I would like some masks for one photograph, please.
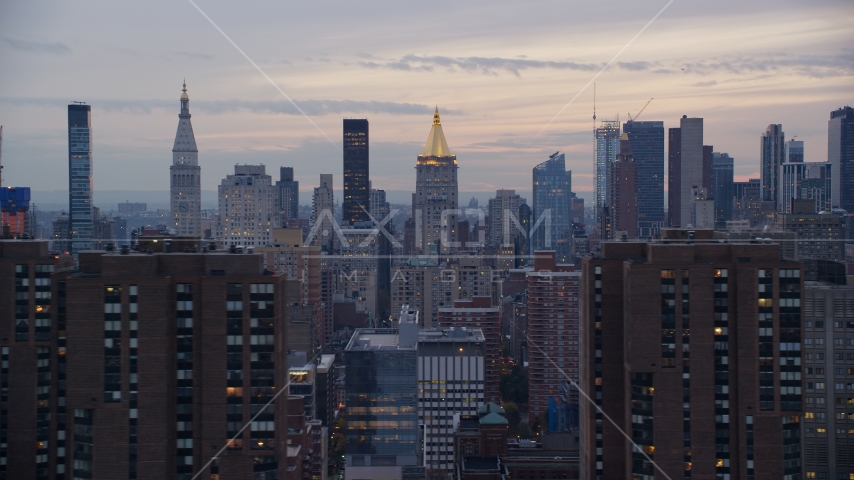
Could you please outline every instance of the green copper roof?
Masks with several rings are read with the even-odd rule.
[[[420,258],[414,257],[410,258],[405,262],[407,266],[418,267],[434,267],[438,266],[437,264],[428,258]]]
[[[502,415],[505,414],[505,410],[494,402],[490,402],[478,408],[478,414],[480,415],[489,413],[494,412]]]
[[[493,412],[479,419],[479,423],[482,425],[508,425],[507,419],[497,413]]]

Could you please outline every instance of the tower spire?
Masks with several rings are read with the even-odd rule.
[[[186,83],[186,79],[184,79],[181,97],[180,96],[181,108],[181,115],[189,115],[189,108],[188,104],[189,102],[189,98],[187,92]]]
[[[438,110],[438,106],[436,106],[433,119],[433,125],[441,125],[440,120],[440,116]]]

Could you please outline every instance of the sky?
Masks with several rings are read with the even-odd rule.
[[[829,111],[854,103],[854,2],[774,0],[700,2],[681,0],[629,1],[517,1],[495,0],[408,2],[378,0],[310,2],[196,0],[125,2],[87,0],[26,2],[0,1],[0,123],[3,127],[3,182],[43,191],[67,189],[67,103],[83,100],[92,106],[95,200],[99,189],[133,191],[167,190],[182,82],[186,79],[204,189],[212,191],[237,163],[264,164],[275,180],[279,166],[293,166],[303,192],[317,186],[320,173],[333,173],[340,189],[342,118],[369,118],[371,177],[375,189],[414,190],[416,155],[423,149],[437,105],[448,144],[458,157],[460,190],[486,193],[502,187],[531,192],[531,169],[555,151],[566,152],[574,190],[587,197],[592,193],[594,80],[595,75],[597,120],[627,120],[653,98],[639,119],[664,121],[666,128],[677,127],[681,116],[704,117],[704,143],[735,158],[736,180],[759,176],[759,137],[770,123],[782,124],[787,137],[805,141],[806,161],[826,161]],[[257,65],[258,69],[206,18],[205,14]]]

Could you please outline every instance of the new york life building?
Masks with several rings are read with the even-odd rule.
[[[780,260],[780,245],[768,243],[719,243],[711,241],[712,231],[663,229],[661,243],[604,243],[600,255],[584,258],[581,293],[581,360],[580,387],[602,411],[581,401],[581,477],[593,479],[639,479],[668,478],[801,479],[800,427],[803,404],[801,352],[803,265]]]

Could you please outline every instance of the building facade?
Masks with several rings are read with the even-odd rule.
[[[734,159],[727,153],[713,152],[712,168],[711,173],[711,189],[710,194],[714,200],[715,210],[715,223],[720,224],[733,219],[734,183],[733,179],[734,173]]]
[[[468,300],[456,300],[451,308],[439,308],[439,327],[443,329],[457,328],[480,329],[483,335],[486,361],[485,366],[485,372],[484,395],[487,400],[496,401],[500,399],[499,387],[501,346],[500,321],[500,307],[492,306],[491,297],[480,297],[476,296]]]
[[[485,340],[482,332],[476,328],[425,329],[418,333],[418,384],[419,398],[418,411],[419,423],[424,426],[424,466],[428,473],[435,471],[452,473],[454,469],[454,415],[475,415],[479,406],[485,404]]]
[[[413,216],[415,220],[415,250],[426,255],[434,251],[441,254],[448,253],[453,249],[459,248],[458,241],[458,203],[457,158],[449,149],[443,132],[438,107],[434,113],[432,127],[423,152],[418,155],[416,165],[416,187],[413,199]]]
[[[550,401],[559,397],[561,388],[568,383],[567,377],[577,383],[579,376],[579,287],[581,272],[574,271],[574,266],[556,263],[554,252],[535,251],[534,269],[528,273],[526,320],[526,338],[529,375],[529,409],[530,421],[548,414]],[[577,389],[573,388],[570,402],[577,407],[578,399]]]
[[[854,432],[854,362],[854,287],[821,281],[809,281],[805,283],[804,299],[804,413],[801,431],[804,478],[848,478],[854,474],[854,443],[851,439]]]
[[[218,189],[219,211],[216,237],[221,241],[223,246],[239,246],[252,247],[271,244],[273,229],[280,226],[281,220],[277,188],[272,183],[271,177],[265,173],[265,165],[235,165],[234,174],[223,179]]]
[[[828,122],[828,161],[833,167],[834,178],[833,183],[833,206],[844,209],[848,212],[854,212],[854,108],[847,106],[830,113],[830,118]]]
[[[623,124],[623,132],[628,135],[632,153],[637,170],[638,232],[639,238],[647,239],[656,236],[664,224],[665,219],[664,208],[664,190],[665,138],[664,123],[660,121],[630,121]]]
[[[571,189],[571,182],[565,167],[565,155],[557,151],[546,160],[533,168],[533,199],[531,225],[531,238],[532,250],[556,250],[559,259],[569,258],[570,251],[571,220],[569,206],[572,195]]]
[[[179,123],[172,151],[173,157],[173,163],[170,167],[170,217],[171,221],[170,228],[174,229],[177,235],[198,238],[202,238],[201,221],[201,198],[200,167],[198,163],[198,151],[191,122],[191,115],[189,111],[189,100],[185,83],[184,82],[180,103]]]
[[[515,190],[501,189],[496,191],[496,196],[489,200],[487,213],[489,225],[488,240],[493,246],[513,245],[517,236],[518,229],[521,225],[519,208],[527,201],[515,192]],[[525,232],[526,237],[529,232]]]
[[[328,253],[332,253],[332,246],[334,242],[334,237],[338,227],[334,217],[334,209],[333,174],[320,174],[320,185],[314,189],[313,196],[311,223],[311,229],[309,235],[305,240],[308,244],[319,246]]]
[[[594,167],[595,175],[595,195],[594,212],[595,220],[598,220],[602,209],[606,204],[608,196],[610,164],[614,162],[619,151],[620,129],[620,124],[618,120],[612,121],[604,120],[599,127],[594,129],[594,134],[596,149],[596,158]],[[542,246],[534,246],[538,249],[542,249]]]
[[[638,239],[638,200],[639,194],[637,180],[638,166],[634,159],[628,135],[624,133],[621,137],[620,144],[620,151],[616,159],[610,166],[608,197],[606,207],[609,211],[608,220],[602,230],[602,237],[610,240],[629,239]]]
[[[73,104],[68,106],[69,164],[69,231],[67,235],[70,253],[76,255],[81,251],[93,249],[94,234],[92,202],[93,190],[92,176],[93,168],[91,126],[91,106],[82,104]]]
[[[706,156],[703,144],[703,119],[684,116],[680,119],[680,128],[669,128],[668,169],[669,176],[668,203],[668,223],[671,227],[691,225],[696,212],[694,203],[696,190],[707,185],[710,179],[711,159],[711,150]],[[709,176],[703,176],[708,168]]]
[[[780,124],[772,124],[767,127],[766,132],[760,137],[760,167],[762,191],[761,193],[763,201],[768,201],[778,205],[779,199],[778,191],[780,166],[784,163],[785,147],[785,135]]]
[[[661,233],[667,243],[604,243],[601,255],[584,258],[582,275],[580,387],[602,411],[585,402],[581,402],[581,477],[595,479],[656,479],[663,473],[671,478],[777,478],[791,480],[801,478],[800,428],[803,400],[801,359],[803,268],[799,263],[780,261],[779,245],[745,243],[715,244],[709,231],[666,230]]]
[[[294,172],[293,167],[280,167],[280,178],[276,183],[276,187],[278,188],[283,221],[299,218],[299,182],[294,179]]]
[[[369,216],[366,211],[370,206],[369,150],[369,124],[367,119],[343,119],[343,186],[342,223],[349,225],[369,220]]]
[[[422,458],[419,446],[421,434],[418,422],[417,323],[400,323],[400,329],[357,329],[344,352],[347,415],[344,434],[346,440],[345,479],[384,478],[402,480],[413,478],[423,478]]]
[[[6,468],[5,478],[117,478],[140,479],[171,478],[188,480],[197,474],[230,478],[287,478],[287,466],[279,461],[287,449],[284,399],[273,401],[287,380],[284,316],[284,277],[266,275],[259,256],[222,253],[131,253],[81,252],[77,270],[71,270],[70,258],[47,254],[46,242],[22,242],[13,244],[0,243],[0,268],[9,273],[0,277],[15,282],[11,288],[17,305],[0,298],[0,309],[18,312],[0,319],[17,318],[9,330],[13,344],[3,347],[4,381],[9,394],[2,399],[5,444],[0,454],[8,454],[0,469]],[[229,453],[214,457],[223,446]]]

